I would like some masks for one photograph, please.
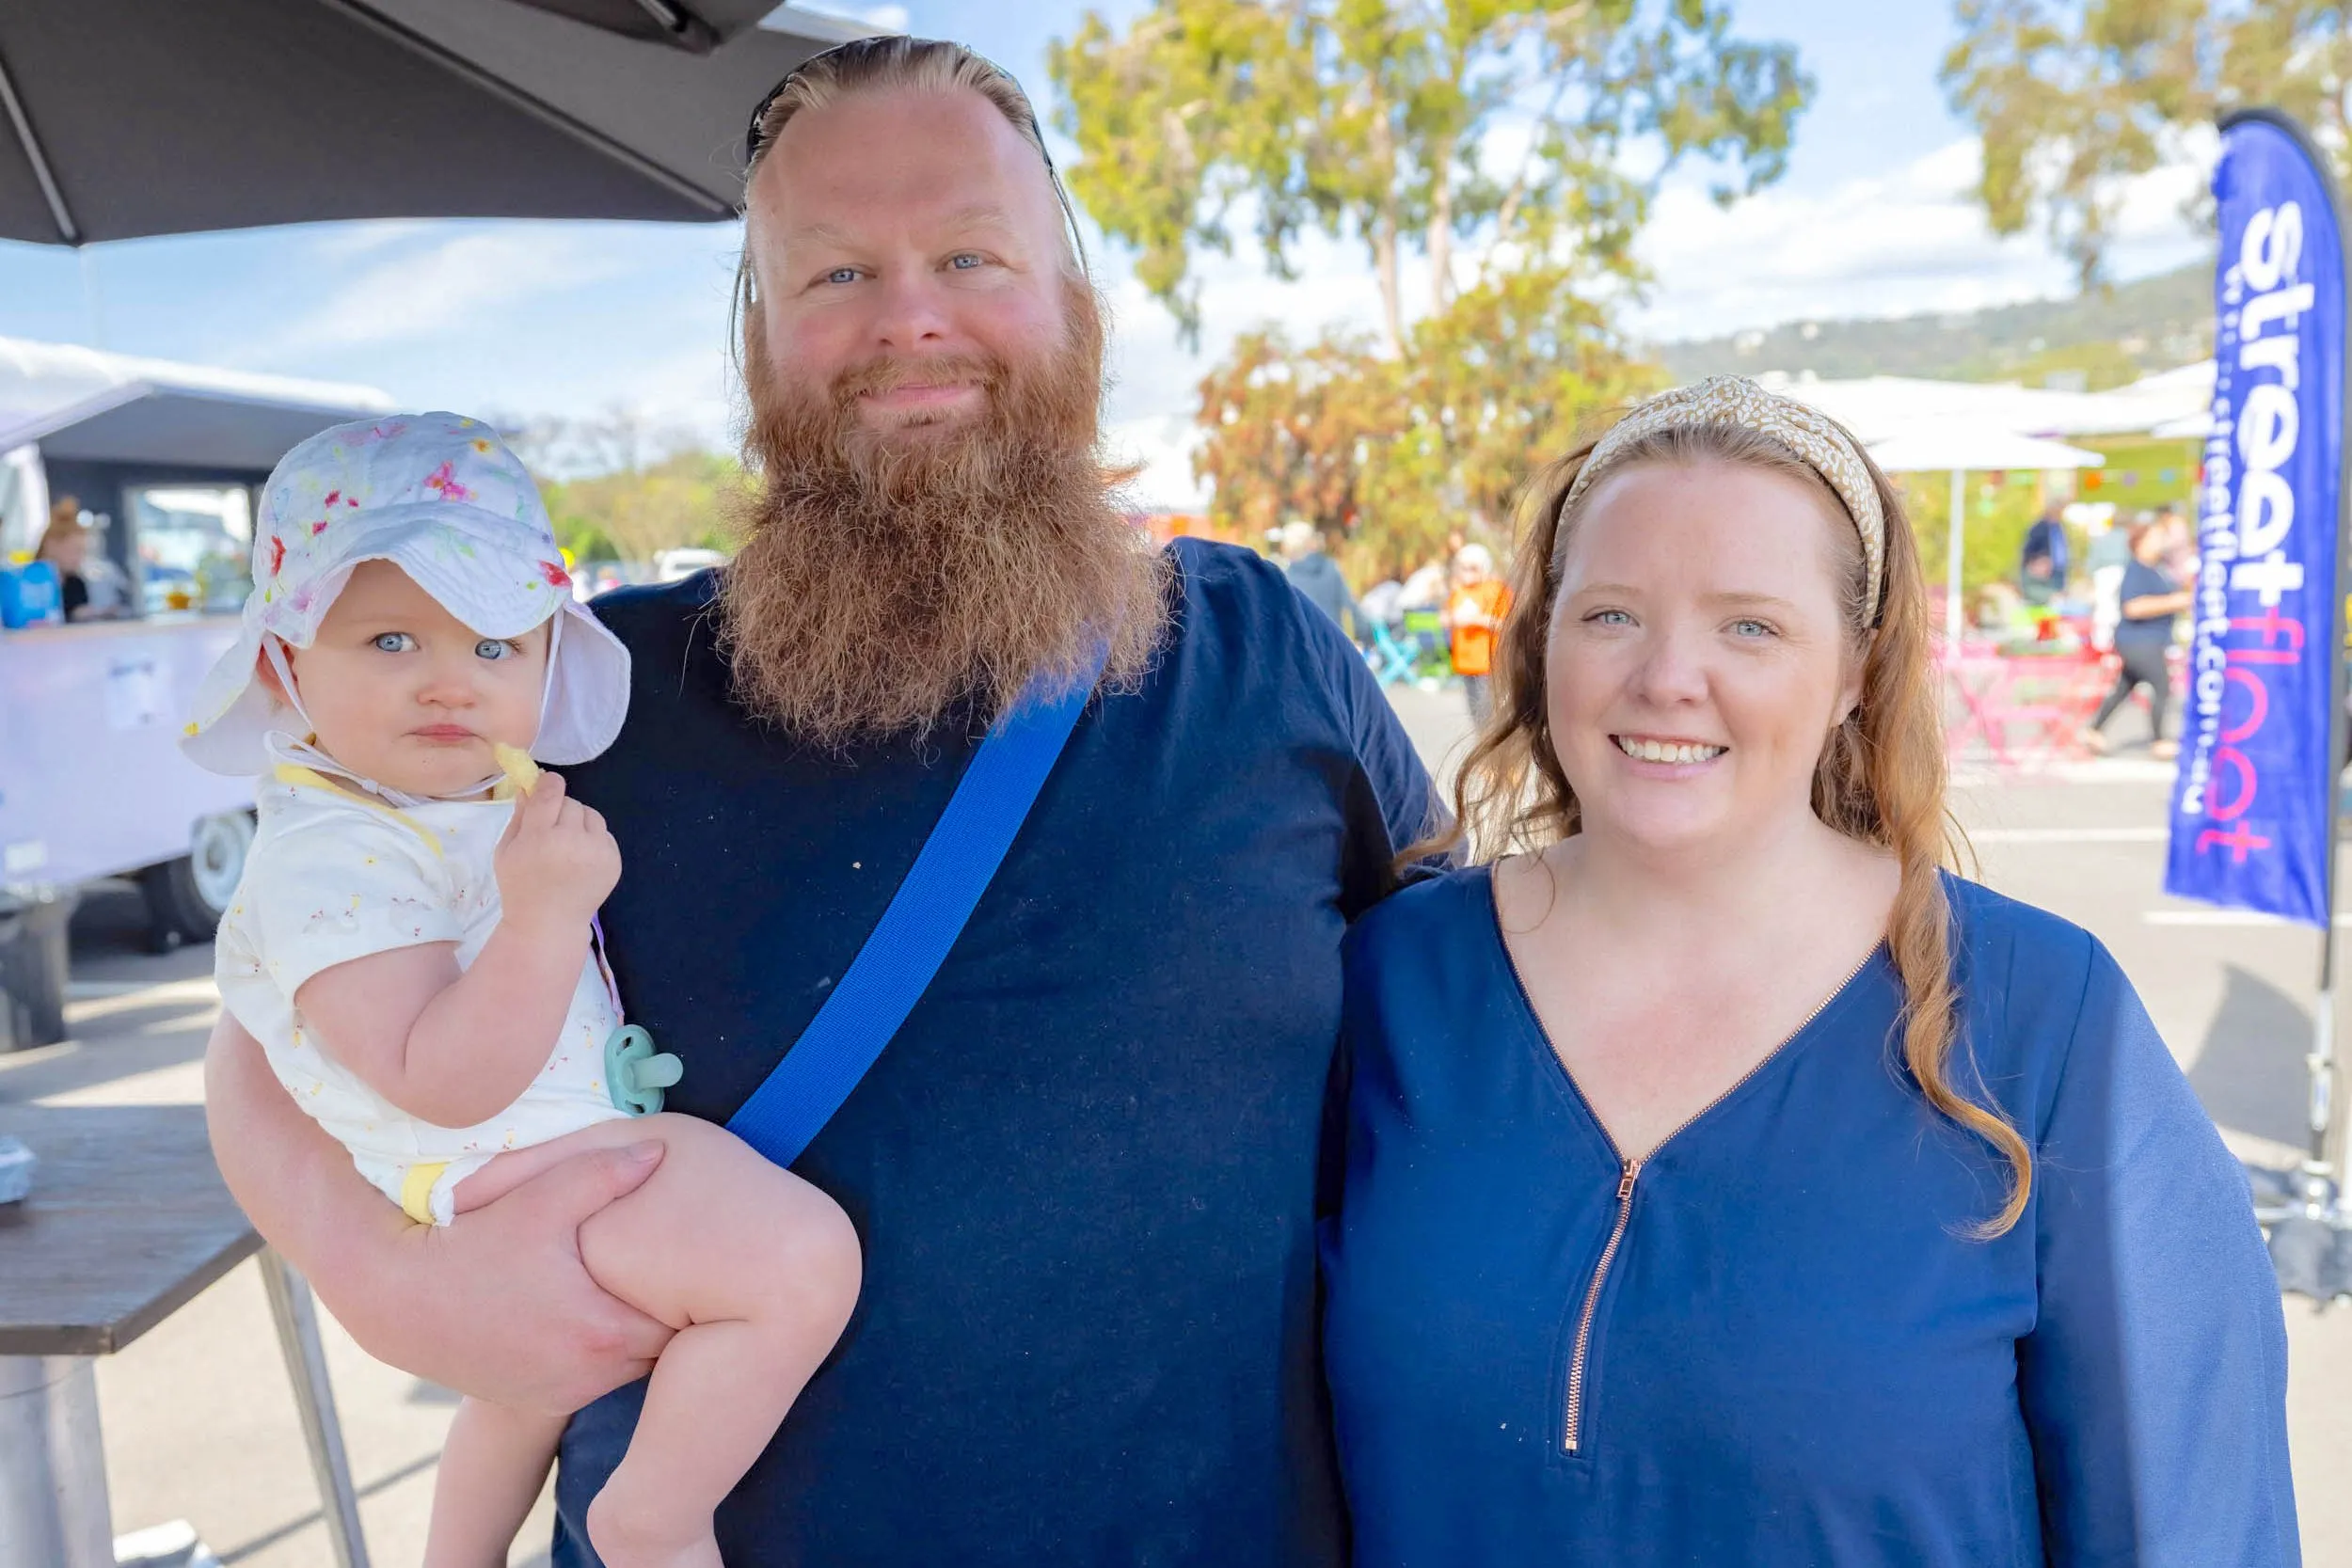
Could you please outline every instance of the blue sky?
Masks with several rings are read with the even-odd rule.
[[[124,243],[97,247],[83,262],[66,250],[0,242],[0,336],[100,344],[120,352],[370,384],[405,404],[509,414],[585,414],[626,404],[722,443],[728,425],[723,323],[738,232],[729,225],[438,223],[336,225]],[[1658,338],[1707,334],[1812,316],[1956,309],[2064,292],[2068,271],[2033,235],[1995,242],[1963,195],[1974,174],[1974,140],[1946,108],[1933,74],[1954,30],[1947,0],[1734,0],[1739,32],[1793,41],[1820,86],[1781,184],[1723,214],[1689,181],[1667,191],[1642,246],[1659,283],[1636,325]],[[1117,323],[1112,417],[1130,450],[1152,462],[1151,499],[1179,500],[1188,484],[1179,451],[1196,381],[1233,332],[1276,318],[1303,330],[1339,317],[1370,323],[1377,295],[1353,247],[1308,247],[1306,282],[1279,285],[1245,254],[1204,273],[1208,325],[1200,355],[1185,350],[1114,250],[1096,246]],[[911,0],[894,7],[823,6],[970,43],[1013,70],[1044,103],[1046,44],[1089,8],[1074,0]],[[2176,209],[2201,175],[2187,166],[2151,178],[2131,201],[2116,267],[2124,277],[2178,263],[2199,253]],[[1142,0],[1103,0],[1114,22],[1143,9]]]

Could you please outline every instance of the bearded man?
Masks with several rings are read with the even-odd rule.
[[[596,610],[634,655],[632,707],[619,743],[569,778],[618,837],[626,872],[602,918],[628,1013],[687,1064],[668,1108],[724,1120],[789,1049],[874,927],[993,718],[1032,682],[1067,685],[1104,659],[1101,684],[967,927],[904,1025],[793,1168],[844,1205],[865,1244],[864,1298],[843,1340],[716,1521],[728,1563],[1288,1564],[1340,1562],[1345,1542],[1318,1357],[1314,1224],[1338,1184],[1322,1129],[1340,1008],[1344,927],[1388,889],[1394,854],[1431,825],[1428,781],[1361,659],[1276,568],[1241,550],[1187,543],[1155,554],[1122,517],[1097,448],[1103,342],[1100,316],[1029,103],[1009,76],[957,45],[893,38],[850,44],[809,63],[762,106],[752,135],[740,340],[758,490],[739,555],[721,575],[607,596]],[[559,1470],[557,1565],[589,1563],[580,1513],[624,1449],[643,1376],[666,1332],[601,1292],[578,1261],[576,1228],[647,1168],[619,1154],[582,1156],[439,1230],[408,1226],[277,1087],[251,1039],[224,1021],[208,1064],[215,1146],[232,1191],[366,1347],[421,1376],[513,1405],[576,1410]]]

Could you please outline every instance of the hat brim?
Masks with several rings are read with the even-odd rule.
[[[264,632],[250,615],[237,640],[215,663],[199,685],[192,720],[184,725],[179,744],[186,756],[208,770],[235,777],[266,773],[272,765],[264,742],[271,732],[290,732],[300,724],[292,708],[277,700],[258,675]]]
[[[587,608],[567,596],[560,613],[569,618],[559,640],[543,708],[543,720],[531,752],[537,760],[557,767],[590,761],[613,744],[625,721],[630,694],[631,662],[628,649]]]
[[[545,622],[561,603],[570,602],[570,579],[560,561],[543,559],[533,550],[517,550],[511,540],[512,523],[463,502],[427,502],[387,508],[338,525],[350,530],[334,567],[289,596],[265,588],[259,592],[262,625],[297,647],[309,645],[318,624],[357,566],[373,559],[392,562],[461,622],[487,638],[512,638]]]

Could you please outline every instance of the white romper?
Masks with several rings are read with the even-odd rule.
[[[596,952],[584,963],[562,1027],[537,1080],[507,1109],[471,1128],[443,1129],[404,1113],[319,1049],[293,999],[307,979],[342,962],[405,946],[453,942],[460,968],[470,965],[501,918],[492,855],[514,808],[509,800],[432,801],[400,809],[361,800],[300,768],[282,768],[257,789],[259,830],[217,939],[215,971],[225,1006],[261,1043],[277,1076],[301,1107],[350,1150],[359,1172],[415,1218],[448,1225],[455,1185],[500,1154],[629,1114],[614,1105],[605,1084],[605,1046],[623,1022]]]

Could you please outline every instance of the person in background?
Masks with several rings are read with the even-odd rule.
[[[1387,601],[1387,618],[1396,626],[1399,639],[1409,650],[1416,667],[1433,667],[1444,657],[1443,609],[1450,588],[1449,555],[1432,557],[1408,572],[1403,578],[1393,598]]]
[[[2173,641],[2176,617],[2190,607],[2192,596],[2163,565],[2169,531],[2160,520],[2144,520],[2130,530],[2131,560],[2120,580],[2120,618],[2113,636],[2113,650],[2122,662],[2117,681],[2085,732],[2084,740],[2095,752],[2108,749],[2103,727],[2139,685],[2149,689],[2153,756],[2165,760],[2177,756],[2177,744],[2163,736],[2169,684],[2167,657]]]
[[[52,506],[49,522],[36,549],[35,559],[49,562],[58,575],[62,610],[69,623],[120,618],[128,613],[127,596],[112,563],[90,552],[92,530],[81,521],[78,498],[61,495]]]
[[[1338,563],[1324,550],[1322,531],[1311,521],[1293,520],[1280,531],[1279,548],[1287,576],[1293,586],[1359,643],[1371,640],[1365,613],[1357,602]]]
[[[1459,530],[1448,531],[1443,550],[1426,561],[1404,578],[1398,607],[1401,610],[1436,610],[1441,612],[1452,589],[1453,562],[1467,541]]]
[[[2114,630],[2121,618],[2121,584],[2131,557],[2129,536],[2131,524],[2120,516],[2112,516],[2102,531],[2092,538],[2086,553],[2086,568],[2090,583],[2093,605],[2091,644],[2101,652],[2112,651]],[[2152,519],[2143,513],[2137,521],[2144,523]]]
[[[2183,587],[2192,587],[2198,576],[2199,555],[2195,531],[2180,506],[2174,503],[2165,503],[2155,513],[2155,521],[2162,532],[2165,567]]]
[[[2020,588],[2028,605],[2037,607],[2047,605],[2063,591],[2069,572],[2069,545],[2058,504],[2053,501],[2028,529],[2021,552]]]
[[[1429,559],[1406,575],[1401,583],[1396,608],[1400,610],[1440,609],[1447,591],[1448,569],[1446,557]]]
[[[1492,555],[1483,545],[1466,544],[1454,556],[1454,587],[1442,617],[1450,637],[1453,667],[1462,677],[1471,719],[1482,725],[1492,714],[1491,673],[1495,634],[1511,605],[1510,588],[1496,577]]]

